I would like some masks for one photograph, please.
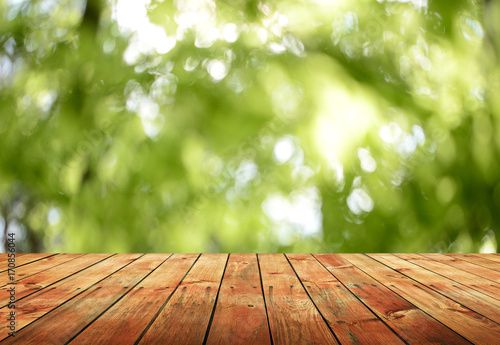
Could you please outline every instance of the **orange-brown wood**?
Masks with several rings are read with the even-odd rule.
[[[500,271],[500,266],[498,262],[493,261],[486,258],[480,254],[446,254],[454,258],[458,258],[458,259],[470,262],[483,267],[491,269],[496,271]]]
[[[355,295],[402,337],[406,341],[411,344],[470,344],[465,339],[425,313],[399,295],[395,293],[382,283],[376,280],[345,259],[343,256],[334,254],[315,254],[314,256],[340,281]],[[394,271],[394,275],[399,276],[398,272]],[[377,264],[374,260],[372,264]]]
[[[4,341],[7,344],[21,343],[28,344],[42,344],[48,341],[52,344],[64,344],[69,341],[74,337],[90,323],[125,294],[129,291],[141,280],[165,260],[165,255],[146,254],[107,278],[96,284],[90,288],[46,315],[37,322],[38,326],[32,325],[28,325],[14,337],[10,337]]]
[[[395,255],[441,275],[464,285],[488,295],[493,298],[500,299],[500,284],[499,284],[465,271],[457,269],[446,264],[418,254],[395,254]]]
[[[309,254],[286,254],[289,260],[303,285],[311,298],[336,335],[341,344],[405,344],[400,338],[358,299],[313,257]]]
[[[229,260],[227,266],[219,293],[219,296],[207,341],[207,345],[224,344],[249,344],[262,345],[271,344],[267,318],[262,291],[257,259],[256,254],[230,254]]]
[[[0,341],[18,344],[216,344],[402,344],[496,344],[500,338],[500,288],[496,281],[500,271],[500,256],[496,254],[395,254],[202,254],[39,254],[19,254],[16,258],[16,273],[21,274],[18,281],[0,288],[0,302],[7,303],[8,288],[15,288],[15,315],[16,337],[8,337],[11,311],[6,305],[0,310]],[[9,276],[4,271],[1,280]],[[0,260],[8,258],[4,253]]]
[[[435,261],[441,262],[449,266],[453,267],[457,269],[462,270],[480,277],[481,278],[485,278],[495,283],[500,283],[500,272],[477,265],[461,259],[456,257],[451,257],[447,255],[441,254],[420,254],[423,256],[430,258]]]
[[[24,275],[27,277],[16,282],[16,299],[19,300],[54,283],[90,266],[112,255],[110,254],[94,254],[90,255],[85,255],[74,258],[65,257],[67,261],[37,273],[31,275],[29,271]],[[9,290],[12,285],[7,285],[0,288],[0,307],[4,307],[8,304],[10,295]],[[60,258],[65,254],[61,254]],[[37,268],[34,272],[35,272],[39,269]]]
[[[474,343],[485,344],[489,344],[493,343],[500,338],[500,325],[465,307],[463,305],[440,294],[430,288],[407,277],[381,263],[373,264],[373,259],[364,255],[356,254],[346,254],[344,257],[359,268],[416,306],[465,338]],[[386,262],[390,261],[391,265],[397,265],[398,261],[396,257],[391,261],[392,255],[388,254],[386,255],[374,256]]]
[[[168,302],[141,340],[139,344],[203,344],[204,339],[209,323],[228,258],[228,254],[202,254],[172,296]]]
[[[43,289],[17,302],[15,310],[16,314],[16,331],[20,331],[24,327],[37,320],[46,314],[60,306],[100,281],[129,264],[142,255],[139,254],[119,254],[111,257],[65,279],[54,284],[48,288]],[[0,327],[0,340],[4,339],[7,335],[8,331],[5,327]],[[8,309],[5,307],[0,309],[0,313],[7,315]],[[92,256],[98,254],[88,254]]]
[[[0,253],[0,272],[2,272],[6,268],[8,261],[9,257],[7,253]],[[27,254],[23,253],[16,253],[15,256],[16,261],[20,259],[19,258]]]
[[[16,268],[38,261],[48,257],[58,255],[56,254],[36,254],[24,253],[20,253],[15,255],[15,262]],[[1,254],[3,259],[1,263],[0,264],[0,273],[3,272],[7,271],[8,267],[8,254]]]
[[[197,259],[200,254],[175,254],[169,258],[127,294],[74,339],[70,344],[134,344],[140,337],[142,333],[153,319],[162,306],[168,299]]]
[[[309,298],[306,292],[283,254],[258,254],[265,298],[273,342],[275,345],[296,344],[338,344],[338,342],[312,301]]]
[[[472,254],[475,255],[480,255],[482,258],[499,263],[500,263],[500,255],[496,254]]]
[[[416,281],[423,284],[441,294],[456,301],[460,301],[462,305],[500,324],[500,301],[465,286],[459,284],[447,278],[428,270],[422,269],[418,266],[410,262],[389,254],[370,254],[369,256]]]
[[[51,256],[38,261],[32,262],[28,265],[24,265],[15,269],[15,276],[13,281],[6,275],[0,276],[0,286],[11,283],[11,282],[26,278],[35,274],[57,266],[74,259],[82,256],[84,254],[58,254],[60,255]]]

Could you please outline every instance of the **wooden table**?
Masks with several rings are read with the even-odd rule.
[[[500,255],[492,254],[217,254],[18,254],[16,258],[15,281],[9,282],[6,253],[0,256],[1,338],[5,344],[243,344],[462,344],[500,344]],[[10,311],[15,311],[15,336],[8,336]],[[15,290],[15,309],[8,309],[11,292]]]

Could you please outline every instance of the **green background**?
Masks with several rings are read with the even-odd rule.
[[[2,242],[6,232],[15,232],[18,251],[54,252],[496,252],[500,221],[500,69],[500,1],[366,1],[362,0],[268,1],[239,0],[211,1],[48,1],[0,0],[0,190]]]

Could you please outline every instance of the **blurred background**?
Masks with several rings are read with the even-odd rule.
[[[496,252],[500,225],[500,1],[456,0],[292,0],[176,0],[0,0],[0,238],[3,252],[7,232],[16,234],[17,252],[492,252]]]

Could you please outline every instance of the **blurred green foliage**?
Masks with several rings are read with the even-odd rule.
[[[19,251],[78,252],[432,252],[496,252],[500,225],[500,21],[500,2],[425,0],[388,1],[356,0],[266,1],[244,0],[129,0],[0,0],[0,190],[2,242],[7,231],[16,233]]]

